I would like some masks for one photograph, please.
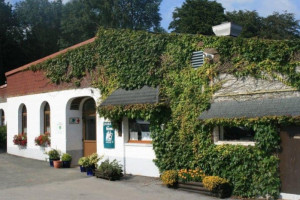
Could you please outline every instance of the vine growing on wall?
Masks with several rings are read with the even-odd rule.
[[[108,106],[98,107],[99,114],[114,121],[119,121],[124,116],[131,118],[143,118],[150,121],[153,141],[153,146],[156,156],[155,163],[161,171],[172,169],[191,169],[199,167],[207,174],[217,175],[227,179],[234,185],[234,195],[250,197],[269,195],[278,196],[280,184],[277,152],[280,140],[277,128],[282,124],[296,123],[298,119],[290,117],[243,119],[217,119],[202,121],[197,119],[203,111],[209,108],[213,93],[221,87],[220,85],[211,85],[211,81],[220,73],[228,73],[240,77],[249,76],[266,79],[275,79],[300,90],[300,73],[295,73],[296,67],[300,65],[300,40],[290,41],[280,41],[218,37],[208,37],[200,35],[176,34],[156,34],[139,31],[104,29],[100,28],[95,42],[78,48],[52,59],[31,67],[31,70],[43,70],[48,78],[54,83],[69,82],[79,83],[86,74],[92,74],[93,80],[93,86],[100,89],[103,100],[117,88],[131,89],[140,88],[146,85],[154,87],[160,85],[160,97],[163,101],[157,104],[150,105],[146,104],[121,106]],[[217,125],[242,125],[253,128],[256,132],[256,145],[252,147],[226,145],[216,146],[212,143],[212,128]],[[220,60],[214,62],[207,60],[203,66],[196,70],[191,67],[190,61],[193,51],[203,50],[206,48],[214,48],[219,52]]]

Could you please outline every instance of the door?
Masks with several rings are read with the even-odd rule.
[[[88,156],[92,154],[97,152],[96,139],[96,108],[95,101],[91,98],[84,102],[83,109],[83,152],[84,156]]]
[[[296,194],[300,194],[300,126],[289,126],[291,127],[286,127],[282,128],[280,133],[281,141],[281,152],[279,156],[280,160],[280,170],[281,188],[281,192],[286,193]]]

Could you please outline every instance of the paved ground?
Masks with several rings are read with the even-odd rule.
[[[113,182],[93,177],[87,177],[84,173],[80,173],[78,168],[62,169],[57,169],[51,168],[47,162],[40,161],[13,156],[0,151],[0,199],[3,200],[44,200],[61,199],[66,200],[70,199],[75,200],[133,200],[166,200],[170,199],[175,200],[215,200],[216,198],[165,188],[158,179],[138,176],[129,176],[120,181]]]

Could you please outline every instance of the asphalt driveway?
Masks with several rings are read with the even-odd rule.
[[[0,152],[0,199],[3,200],[42,200],[62,199],[66,200],[70,199],[75,200],[91,200],[95,199],[100,200],[136,200],[140,199],[147,200],[165,200],[169,199],[176,200],[200,200],[215,200],[216,198],[165,188],[158,179],[138,176],[127,176],[120,181],[114,181],[114,182],[87,176],[83,173],[80,173],[78,168],[62,169],[50,168],[48,162],[35,160],[9,155],[3,152]]]

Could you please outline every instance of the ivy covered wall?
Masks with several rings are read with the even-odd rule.
[[[95,42],[68,52],[55,58],[29,68],[33,70],[43,70],[48,78],[55,83],[66,82],[72,82],[76,85],[80,85],[80,79],[88,73],[92,74],[94,87],[99,88],[102,94],[102,100],[117,88],[135,89],[146,85],[160,87],[160,95],[162,103],[150,105],[107,106],[98,108],[99,114],[114,121],[118,121],[124,116],[131,118],[142,118],[150,120],[153,143],[153,147],[157,158],[155,162],[160,171],[170,169],[193,168],[200,167],[207,174],[220,176],[229,180],[234,185],[234,195],[249,197],[270,195],[275,197],[279,195],[280,183],[278,168],[279,160],[277,154],[280,141],[278,126],[290,123],[295,123],[299,120],[288,117],[247,119],[234,119],[230,120],[222,119],[209,120],[205,122],[198,120],[199,115],[205,110],[209,108],[213,93],[221,88],[219,84],[211,85],[211,81],[220,73],[232,74],[237,77],[250,76],[257,78],[273,77],[294,88],[300,89],[300,73],[295,73],[296,67],[300,65],[300,41],[278,41],[221,37],[208,37],[200,35],[174,34],[156,34],[144,32],[125,30],[100,29]],[[216,146],[212,143],[212,130],[215,125],[241,125],[254,128],[256,145],[252,147],[226,145]],[[205,64],[197,70],[191,68],[190,61],[193,51],[202,50],[206,48],[216,48],[220,55],[220,59],[214,62],[206,60]]]

